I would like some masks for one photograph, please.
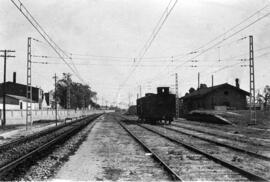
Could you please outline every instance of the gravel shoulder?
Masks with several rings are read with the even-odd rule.
[[[170,179],[160,166],[149,156],[144,151],[119,125],[116,121],[118,119],[114,116],[109,114],[110,115],[105,115],[104,120],[99,121],[92,129],[87,138],[74,155],[70,157],[68,162],[66,162],[55,176],[53,180],[92,181],[108,181],[106,180],[115,181],[168,181]]]

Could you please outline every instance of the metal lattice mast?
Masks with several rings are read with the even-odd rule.
[[[70,90],[71,82],[70,78],[71,74],[67,73],[67,104],[66,102],[67,106],[67,109],[70,109]]]
[[[256,114],[255,97],[255,81],[254,64],[254,57],[253,40],[253,36],[249,36],[249,59],[250,77],[250,108],[249,106],[250,112],[250,124],[256,124]]]
[[[26,130],[28,130],[29,126],[29,122],[30,124],[30,129],[32,126],[32,94],[31,77],[31,37],[28,37],[27,46],[27,78],[26,95],[27,99],[26,110]]]
[[[57,79],[56,72],[54,76],[53,75],[54,83],[54,88],[55,86],[54,91],[54,97],[55,111],[55,115],[56,127],[57,125],[57,119],[58,121],[57,116],[57,96],[56,91],[57,83]]]
[[[176,109],[175,107],[176,111],[176,119],[179,118],[179,102],[178,87],[178,75],[179,74],[175,73],[175,101]]]

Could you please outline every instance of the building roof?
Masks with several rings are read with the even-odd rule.
[[[17,83],[18,82],[15,83],[11,81],[8,81],[7,80],[6,85],[11,84],[9,85],[14,85],[25,86],[25,87],[28,85]],[[32,86],[30,87],[40,89],[39,87]],[[0,86],[4,85],[2,84],[4,83],[0,83]]]
[[[19,100],[26,102],[31,102],[31,99],[25,98],[27,97],[18,96],[16,95],[6,94],[6,96]],[[36,102],[33,100],[32,99],[32,103],[38,103]]]
[[[199,98],[204,96],[218,89],[226,87],[228,88],[228,87],[236,90],[244,94],[245,95],[249,95],[249,92],[246,91],[236,87],[227,83],[222,84],[211,87],[201,88],[193,92],[188,94],[183,97],[180,98],[182,99],[195,98]]]

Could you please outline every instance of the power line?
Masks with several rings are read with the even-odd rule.
[[[233,61],[237,61],[236,65],[239,64],[244,63],[242,62],[249,59],[241,58],[241,57],[246,55],[248,53],[242,53],[237,55],[221,59],[219,62],[220,63],[221,63],[233,60]],[[167,78],[163,75],[158,74],[160,75],[154,76],[154,77],[150,79],[145,81],[146,82],[152,82],[150,83],[157,81],[163,80]],[[254,50],[257,52],[268,49],[270,48],[270,46],[264,46],[266,47],[262,47]],[[256,56],[256,58],[264,56],[270,54],[270,52],[266,52],[268,53],[263,53],[260,55]],[[162,78],[157,78],[158,76],[162,76]],[[212,74],[212,72],[210,72],[207,74]],[[219,69],[224,70],[223,68],[219,68]],[[213,65],[210,65],[210,67],[213,67]],[[197,61],[198,62],[199,62],[198,58]],[[226,64],[225,68],[227,66]],[[196,67],[201,67],[199,66],[198,66]],[[196,68],[195,66],[194,68]]]
[[[134,59],[134,57],[129,57],[113,56],[105,56],[97,55],[81,54],[73,53],[71,54],[76,56],[83,57],[91,58],[106,59],[126,59],[124,60],[129,59]],[[164,56],[162,57],[145,57],[142,59],[164,59],[169,58]]]
[[[20,0],[10,0],[29,22],[38,32],[49,45],[61,59],[71,70],[77,77],[80,80],[84,83],[85,83],[84,81],[78,72],[69,64],[68,63],[65,59],[67,59],[64,57],[68,57],[64,51],[58,46],[46,32],[33,16],[31,14],[23,4]]]
[[[243,27],[239,30],[231,34],[225,38],[224,38],[220,41],[209,47],[190,59],[189,59],[185,61],[180,65],[176,66],[175,70],[180,67],[183,67],[183,65],[190,61],[195,59],[206,52],[216,47],[223,42],[227,40],[235,35],[251,26],[264,18],[270,15],[270,13],[266,13],[247,25]],[[268,5],[259,10],[251,16],[249,17],[252,17],[259,12],[269,6],[269,3]],[[237,39],[236,41],[243,40],[247,37],[242,37],[244,38]],[[198,51],[196,50],[192,52],[190,53],[198,53]],[[248,18],[244,20],[241,22],[245,22],[245,21],[250,18]],[[235,28],[241,24],[243,23],[239,23]],[[230,31],[226,31],[226,33],[224,35],[231,31],[230,29]]]
[[[223,42],[237,34],[242,31],[246,29],[252,25],[256,23],[266,17],[270,15],[270,12],[266,14],[256,19],[256,20],[249,24],[245,26],[239,30],[231,34],[225,38],[224,38],[220,41],[219,41],[213,45],[204,50],[192,58],[193,59],[194,59],[198,57],[208,51],[212,49]],[[177,66],[176,68],[178,68]]]
[[[151,46],[157,35],[161,29],[162,27],[165,23],[168,17],[174,8],[178,0],[175,0],[172,6],[170,7],[172,0],[170,0],[170,1],[162,15],[151,34],[149,38],[146,42],[143,47],[139,53],[138,60],[134,66],[132,67],[130,72],[126,78],[123,82],[119,87],[119,91],[120,91],[122,86],[126,84],[126,83],[134,72],[142,60],[148,50]]]
[[[268,13],[263,16],[262,16],[246,26],[236,32],[232,34],[226,38],[223,39],[217,43],[207,49],[202,51],[203,52],[199,52],[199,48],[200,49],[217,40],[221,37],[225,35],[234,29],[242,24],[256,15],[269,6],[269,4],[268,4],[262,8],[258,10],[250,16],[246,18],[239,23],[235,25],[223,33],[211,40],[205,44],[201,46],[195,50],[188,53],[186,54],[189,55],[200,53],[190,59],[193,60],[197,58],[199,56],[215,47],[231,37],[242,31],[252,25],[264,18],[268,16],[269,16],[270,13]],[[175,70],[180,67],[181,67],[185,64],[191,60],[189,59],[185,61],[184,60],[183,64],[182,64],[178,66],[173,70]],[[244,37],[238,40],[237,41],[245,39],[247,37]],[[177,54],[176,56],[173,57],[177,57]],[[177,60],[178,59],[174,60],[177,61]],[[158,75],[160,74],[159,72]]]
[[[217,40],[233,30],[239,26],[253,17],[259,13],[263,10],[267,8],[269,5],[268,3],[267,5],[253,13],[253,14],[249,16],[237,24],[230,28],[226,31],[223,33],[219,35],[213,39],[209,41],[195,50],[194,52],[196,52],[206,46]]]

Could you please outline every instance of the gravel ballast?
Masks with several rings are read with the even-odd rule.
[[[52,149],[47,150],[46,152],[34,157],[30,159],[25,163],[21,165],[14,170],[10,172],[6,175],[4,180],[16,180],[14,181],[21,180],[26,180],[27,181],[32,180],[37,181],[42,180],[46,180],[53,176],[57,170],[58,170],[62,163],[66,162],[68,159],[69,155],[71,155],[75,152],[91,130],[91,124],[87,126],[78,133],[71,137],[67,139],[64,143],[60,143],[57,145]]]
[[[141,146],[134,141],[120,125],[116,122],[116,118],[112,115],[106,115],[104,120],[97,123],[94,127],[84,143],[83,143],[79,149],[61,169],[54,178],[56,180],[89,181],[106,181],[108,180],[113,181],[117,180],[122,181],[168,181],[170,179],[160,166],[146,153],[144,151]]]

